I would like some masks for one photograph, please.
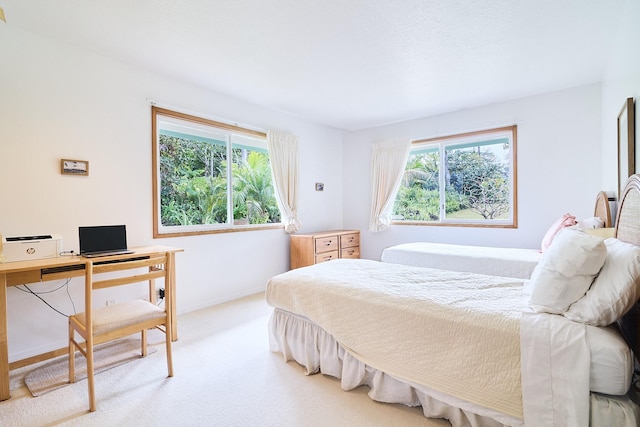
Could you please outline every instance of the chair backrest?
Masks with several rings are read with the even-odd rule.
[[[155,279],[164,279],[166,285],[168,279],[167,272],[171,270],[171,256],[167,253],[141,257],[119,256],[118,258],[105,260],[89,259],[85,265],[85,301],[86,327],[91,329],[92,321],[91,309],[93,301],[92,294],[95,290],[144,282],[149,281],[149,300],[155,302]],[[169,307],[170,302],[165,299],[165,307]],[[104,278],[108,273],[113,273]],[[98,281],[96,276],[101,276]],[[169,292],[164,294],[168,296]]]
[[[138,258],[117,260],[113,262],[108,261],[103,263],[90,261],[92,265],[91,271],[92,275],[91,281],[93,290],[147,281],[166,277],[166,266],[169,261],[167,254],[162,254],[142,258]],[[99,274],[122,271],[126,271],[148,267],[148,272],[131,275],[115,278],[104,279],[97,281],[92,278]]]

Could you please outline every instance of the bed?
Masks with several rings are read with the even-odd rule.
[[[629,313],[603,325],[591,325],[579,319],[589,310],[571,310],[590,297],[597,298],[599,289],[609,294],[605,271],[619,270],[619,264],[602,257],[603,266],[589,280],[590,287],[560,314],[530,309],[534,297],[542,287],[544,273],[535,273],[530,280],[385,263],[368,260],[336,260],[286,272],[270,279],[266,291],[267,302],[274,308],[269,324],[270,349],[304,366],[308,374],[321,373],[339,378],[343,389],[348,390],[364,385],[370,387],[369,397],[378,401],[422,407],[425,417],[447,418],[455,426],[578,426],[637,426],[640,421],[640,411],[625,392],[631,387],[634,360],[632,354],[640,354],[637,324],[640,320],[637,281],[625,292],[623,308],[617,300],[608,305]],[[635,252],[640,241],[640,180],[635,174],[626,186],[616,227],[617,239],[581,238],[599,248],[607,242],[611,245],[624,244]],[[555,251],[551,251],[535,270],[544,272]],[[562,238],[551,246],[560,248]],[[596,287],[595,277],[603,277]],[[616,251],[605,252],[607,258]]]
[[[483,274],[526,279],[530,277],[542,254],[538,249],[490,247],[486,246],[462,245],[425,242],[412,242],[395,245],[384,249],[381,258],[382,262],[459,271],[474,272]]]
[[[391,263],[429,267],[449,270],[473,272],[484,274],[528,279],[541,258],[541,251],[537,249],[491,247],[485,246],[461,245],[425,242],[411,242],[392,246],[384,249],[381,256],[381,261]],[[602,222],[603,227],[595,229],[589,231],[606,237],[613,230],[611,226],[612,222],[609,201],[606,193],[601,191],[597,194],[594,211],[594,218],[599,218]]]

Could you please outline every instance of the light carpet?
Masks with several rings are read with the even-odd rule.
[[[69,375],[68,356],[61,356],[39,366],[26,375],[24,381],[32,395],[36,397],[69,385]],[[139,339],[124,339],[116,341],[105,343],[95,347],[94,352],[94,371],[96,375],[105,371],[129,362],[141,359],[141,345]],[[86,359],[77,351],[75,357],[75,372],[76,382],[87,379]],[[147,355],[157,352],[155,347],[148,347]]]
[[[325,375],[304,376],[304,368],[293,362],[285,363],[281,354],[269,352],[267,323],[272,309],[265,303],[263,293],[178,316],[178,340],[173,347],[175,377],[167,378],[163,333],[150,330],[148,343],[158,351],[146,357],[108,370],[96,376],[97,411],[89,414],[86,379],[33,398],[24,383],[24,376],[35,367],[20,368],[11,372],[11,399],[0,403],[0,423],[1,427],[44,426],[221,426],[227,427],[263,426],[268,427],[295,426],[316,427],[333,426],[366,427],[403,426],[443,427],[451,424],[442,420],[430,420],[424,417],[421,409],[372,401],[367,395],[369,388],[363,386],[347,393],[341,389],[339,380]]]

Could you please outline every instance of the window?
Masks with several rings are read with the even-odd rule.
[[[516,156],[516,125],[508,127],[414,141],[409,155],[402,182],[395,201],[392,219],[397,224],[517,227]]]
[[[152,108],[154,207],[154,237],[166,237],[178,235],[250,230],[258,228],[281,227],[280,214],[274,193],[265,133],[154,107]]]

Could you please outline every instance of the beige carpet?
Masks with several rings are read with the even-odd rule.
[[[37,367],[26,375],[24,381],[32,395],[36,397],[68,385],[69,381],[68,356],[61,356]],[[141,359],[139,339],[124,339],[98,345],[94,350],[94,373],[98,374],[123,364]],[[76,351],[75,363],[76,382],[86,379],[87,375],[86,368],[86,360],[80,353]],[[155,347],[148,347],[148,355],[156,352]]]
[[[290,426],[319,427],[329,426],[370,427],[402,426],[442,427],[451,425],[443,420],[429,420],[423,416],[421,409],[372,401],[367,395],[369,388],[363,386],[347,393],[341,389],[339,380],[325,375],[304,376],[304,368],[293,362],[285,363],[281,354],[268,351],[267,323],[272,309],[265,304],[264,295],[260,294],[179,316],[178,321],[179,340],[173,345],[174,377],[167,378],[163,333],[150,331],[149,342],[158,352],[137,361],[114,367],[96,376],[97,411],[89,414],[86,379],[34,398],[24,384],[24,376],[35,367],[22,368],[11,372],[11,399],[0,403],[0,427],[65,426],[111,426],[154,427],[161,426],[286,427]]]

